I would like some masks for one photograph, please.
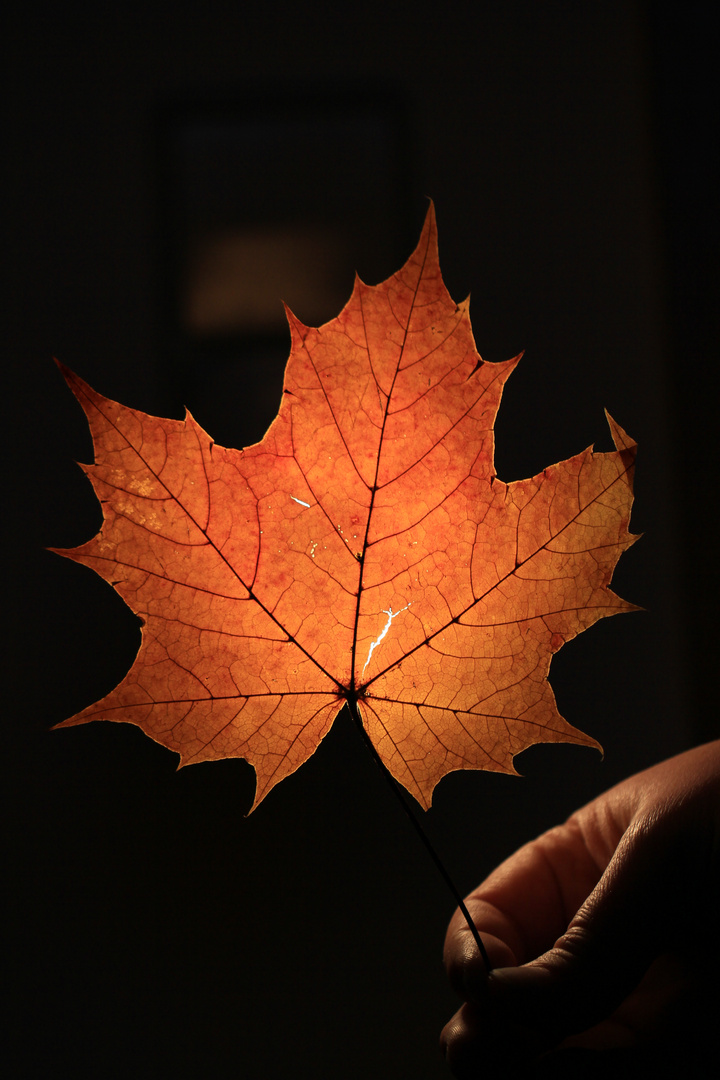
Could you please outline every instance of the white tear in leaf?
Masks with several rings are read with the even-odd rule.
[[[310,504],[300,499],[293,496],[290,496],[293,501],[304,507],[309,508]]]
[[[369,663],[374,650],[383,640],[387,634],[394,618],[396,617],[411,606],[411,601],[405,607],[394,613],[391,608],[382,612],[388,616],[387,621],[382,631],[376,640],[371,643],[367,658],[363,667],[362,672],[363,674]]]

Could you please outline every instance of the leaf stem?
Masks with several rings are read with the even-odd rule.
[[[407,802],[398,783],[387,768],[364,727],[356,701],[349,698],[347,702],[352,717],[372,757],[386,781],[391,788],[453,896],[466,921],[483,961],[487,974],[491,972],[492,966],[478,930],[471,917],[464,900],[418,819]]]

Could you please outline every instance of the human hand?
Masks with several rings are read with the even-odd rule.
[[[466,1002],[442,1031],[441,1043],[452,1072],[463,1080],[499,1069],[525,1068],[559,1048],[606,1050],[654,1048],[652,1053],[697,1050],[717,1037],[717,964],[720,954],[720,740],[685,753],[629,778],[576,812],[564,823],[524,846],[502,864],[465,900],[482,937],[494,969],[489,977],[463,916],[456,911],[445,938],[445,963],[451,983]]]

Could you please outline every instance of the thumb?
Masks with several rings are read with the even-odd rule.
[[[680,923],[681,902],[692,873],[692,857],[685,846],[679,845],[656,820],[632,825],[623,836],[602,877],[553,947],[526,965],[495,969],[487,979],[485,994],[495,1010],[512,1015],[517,1024],[554,1033],[560,1038],[583,1031],[609,1016],[635,988],[654,959],[671,948],[668,932]]]

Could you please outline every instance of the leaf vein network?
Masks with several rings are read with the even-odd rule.
[[[202,528],[191,512],[168,488],[137,449],[133,447],[128,438],[106,414],[102,414],[124,440],[128,447],[138,455],[150,474],[156,478],[196,527],[206,538],[206,543],[211,547],[241,585],[248,591],[249,595],[268,616],[287,636],[289,641],[293,642],[302,653],[313,663],[330,679],[337,684],[337,680],[318,663],[317,659],[310,654],[297,639],[290,635],[274,614],[257,596],[252,589],[242,578],[236,569],[223,553]],[[258,553],[253,581],[255,581],[258,567],[261,544],[258,544]],[[204,546],[202,545],[186,545],[190,546]]]
[[[305,346],[306,353],[316,375],[319,386],[320,386],[335,427],[345,448],[349,460],[359,480],[367,488],[368,486],[358,469],[332,405],[313,358]],[[291,426],[291,437],[293,448],[293,455],[298,465],[300,465],[295,451],[294,436],[294,431]]]

